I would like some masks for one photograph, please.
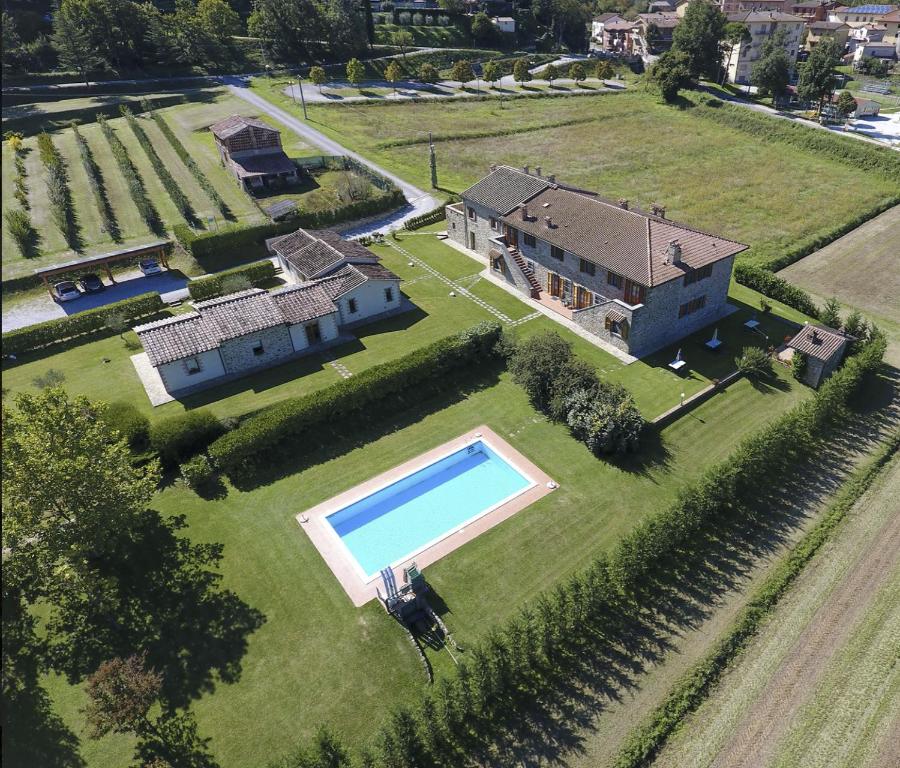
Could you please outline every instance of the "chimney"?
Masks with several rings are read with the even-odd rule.
[[[629,200],[624,198],[620,198],[618,202],[619,207],[625,210],[629,210]]]
[[[665,219],[666,208],[658,204],[652,204],[651,211],[653,215]]]
[[[497,165],[492,163],[489,167],[490,172],[493,172],[497,170]]]
[[[680,243],[676,240],[671,240],[668,245],[668,259],[671,263],[676,265],[681,263],[682,251]]]
[[[819,343],[819,339],[817,330],[813,328],[811,338],[812,343]]]
[[[527,174],[526,175],[530,173],[530,167],[528,166],[524,166],[523,169],[523,173]]]
[[[548,174],[547,179],[547,181],[551,183],[551,184],[555,183],[555,175],[551,174]]]
[[[545,221],[545,225],[547,229],[552,229],[553,227],[552,218],[549,216],[545,216],[544,219]]]
[[[540,178],[542,169],[541,166],[536,166],[535,171],[535,175]]]
[[[529,221],[529,215],[527,206],[522,206],[521,211],[522,222],[523,221]]]

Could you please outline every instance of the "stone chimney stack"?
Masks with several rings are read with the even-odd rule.
[[[668,245],[668,260],[673,264],[680,264],[682,260],[682,251],[680,243],[676,240],[671,240]]]
[[[545,221],[545,225],[547,229],[552,229],[553,227],[552,218],[549,216],[545,216],[544,219]]]
[[[525,222],[529,221],[529,215],[527,206],[522,206],[521,211],[521,215],[522,221],[526,221]]]
[[[551,183],[551,184],[555,183],[555,175],[553,174],[548,174],[547,179],[547,181]]]
[[[624,198],[620,198],[618,202],[619,207],[625,210],[629,210],[629,200]]]
[[[492,163],[489,167],[491,173],[497,170],[497,165]]]
[[[541,166],[536,166],[535,170],[535,174],[537,177],[541,177],[541,173],[542,169]]]
[[[666,212],[666,208],[658,204],[653,204],[651,208],[651,212],[653,215],[664,219]]]
[[[523,167],[523,173],[527,175],[528,174],[530,174],[530,167],[526,165],[526,166]]]

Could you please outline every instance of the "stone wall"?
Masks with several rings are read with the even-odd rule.
[[[222,342],[220,352],[227,375],[275,364],[279,360],[293,354],[294,350],[288,328],[284,324]],[[263,353],[255,354],[253,350],[261,341]]]

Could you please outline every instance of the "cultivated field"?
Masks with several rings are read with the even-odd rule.
[[[328,106],[314,105],[308,110],[314,127],[425,188],[429,186],[427,131],[436,135],[439,182],[442,188],[458,192],[487,173],[490,163],[537,167],[561,180],[615,198],[623,197],[648,208],[652,202],[666,206],[668,217],[751,244],[752,250],[742,258],[771,257],[811,239],[900,192],[900,183],[780,142],[761,142],[758,137],[659,103],[654,97],[638,91],[591,96],[487,100],[479,102]],[[262,83],[253,85],[282,108],[299,113],[288,98]]]
[[[780,272],[780,276],[796,284],[822,299],[834,296],[846,307],[858,309],[887,333],[890,341],[887,359],[895,365],[900,365],[900,206],[896,206],[837,240]]]
[[[721,681],[716,691],[685,724],[654,764],[655,768],[720,766],[724,768],[789,768],[796,766],[823,768],[883,768],[900,763],[897,734],[900,723],[900,668],[897,664],[897,639],[900,635],[900,513],[896,501],[900,488],[900,459],[895,458],[877,483],[858,502],[829,544],[819,552],[736,666]]]

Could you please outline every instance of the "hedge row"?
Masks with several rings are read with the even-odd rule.
[[[162,419],[153,423],[149,429],[149,443],[152,450],[157,453],[165,466],[171,468],[203,450],[225,431],[225,425],[212,413],[204,409],[196,409]]]
[[[422,392],[441,386],[451,373],[492,356],[500,334],[500,325],[491,323],[482,323],[462,332],[435,342],[396,360],[372,367],[353,377],[311,394],[282,401],[260,412],[217,440],[210,446],[209,454],[215,465],[233,479],[251,476],[254,468],[272,459],[273,455],[287,444],[295,446],[310,434],[341,418],[366,412],[380,412],[388,403],[395,409],[405,399],[419,397]]]
[[[721,125],[751,134],[763,143],[780,142],[827,157],[857,169],[878,173],[895,180],[900,177],[900,155],[887,147],[881,147],[855,139],[838,135],[831,131],[817,129],[787,120],[775,119],[740,106],[728,105],[716,98],[687,97],[695,104],[691,112]]]
[[[165,306],[158,292],[144,294],[61,318],[47,321],[2,334],[3,354],[20,354],[45,347],[76,337],[101,331],[105,328],[109,318],[123,318],[126,323],[130,323],[140,318],[158,313]]]
[[[39,135],[38,140],[39,155],[47,173],[46,185],[52,218],[64,237],[69,248],[76,249],[79,243],[66,165],[62,156],[54,144],[50,135],[45,132]]]
[[[446,216],[446,205],[449,203],[445,203],[427,212],[411,218],[404,223],[404,229],[411,231],[445,220]]]
[[[127,150],[112,128],[99,112],[95,117],[110,146],[113,155],[127,183],[130,195],[145,223],[156,234],[161,235],[164,231],[161,220],[157,211],[148,196],[142,180],[138,171],[129,157]]]
[[[809,294],[802,289],[790,283],[766,269],[742,263],[737,263],[734,268],[734,276],[736,281],[768,297],[779,301],[811,317],[818,319],[820,314],[819,309]]]
[[[196,217],[190,202],[186,195],[162,161],[152,143],[134,115],[127,106],[121,105],[120,110],[148,157],[170,198],[183,217],[189,222],[196,222]]]
[[[647,518],[622,540],[609,559],[600,554],[588,568],[530,603],[502,625],[493,629],[486,640],[467,651],[455,676],[444,679],[435,694],[428,694],[413,707],[396,708],[375,741],[376,752],[364,764],[382,767],[404,765],[454,766],[467,763],[466,756],[488,753],[499,736],[513,740],[520,724],[534,733],[533,723],[568,715],[567,690],[579,695],[583,674],[595,678],[599,670],[642,664],[645,645],[635,642],[635,628],[648,615],[671,608],[671,591],[706,563],[729,531],[744,527],[751,521],[765,527],[769,510],[759,503],[759,490],[787,480],[846,415],[846,404],[861,386],[866,375],[879,368],[885,340],[879,337],[830,378],[815,396],[743,441],[730,458],[708,469],[698,481],[684,489],[672,506]]]
[[[115,215],[107,197],[101,171],[94,159],[92,151],[75,124],[72,128],[82,163],[98,208],[104,228],[115,242],[120,242],[122,238]]]
[[[188,288],[191,298],[197,301],[209,299],[249,287],[257,287],[273,279],[275,274],[275,266],[271,260],[263,260],[252,264],[223,271],[207,277],[189,281]]]
[[[202,170],[162,116],[155,110],[150,113],[157,125],[176,153],[197,181],[200,186],[226,219],[231,219],[235,218],[228,206]]]
[[[632,731],[617,757],[614,768],[642,768],[650,764],[673,732],[707,697],[722,675],[744,649],[810,560],[830,538],[837,526],[872,484],[900,447],[900,433],[896,433],[866,466],[857,471],[844,485],[819,522],[801,540],[755,592],[725,635],[716,644],[710,653],[677,681],[665,699],[645,722]]]
[[[574,91],[552,91],[518,92],[502,95],[505,100],[514,99],[518,100],[593,97],[609,96],[610,91],[589,89],[579,89]],[[400,102],[388,99],[375,99],[362,102],[346,101],[348,100],[332,102],[322,105],[329,109],[342,109],[347,108],[368,109],[390,107],[395,107],[399,104],[420,103],[434,103],[434,99],[427,97],[409,97]],[[478,94],[467,93],[466,95],[452,96],[453,103],[466,102],[477,102],[497,99],[497,95],[488,93]]]

